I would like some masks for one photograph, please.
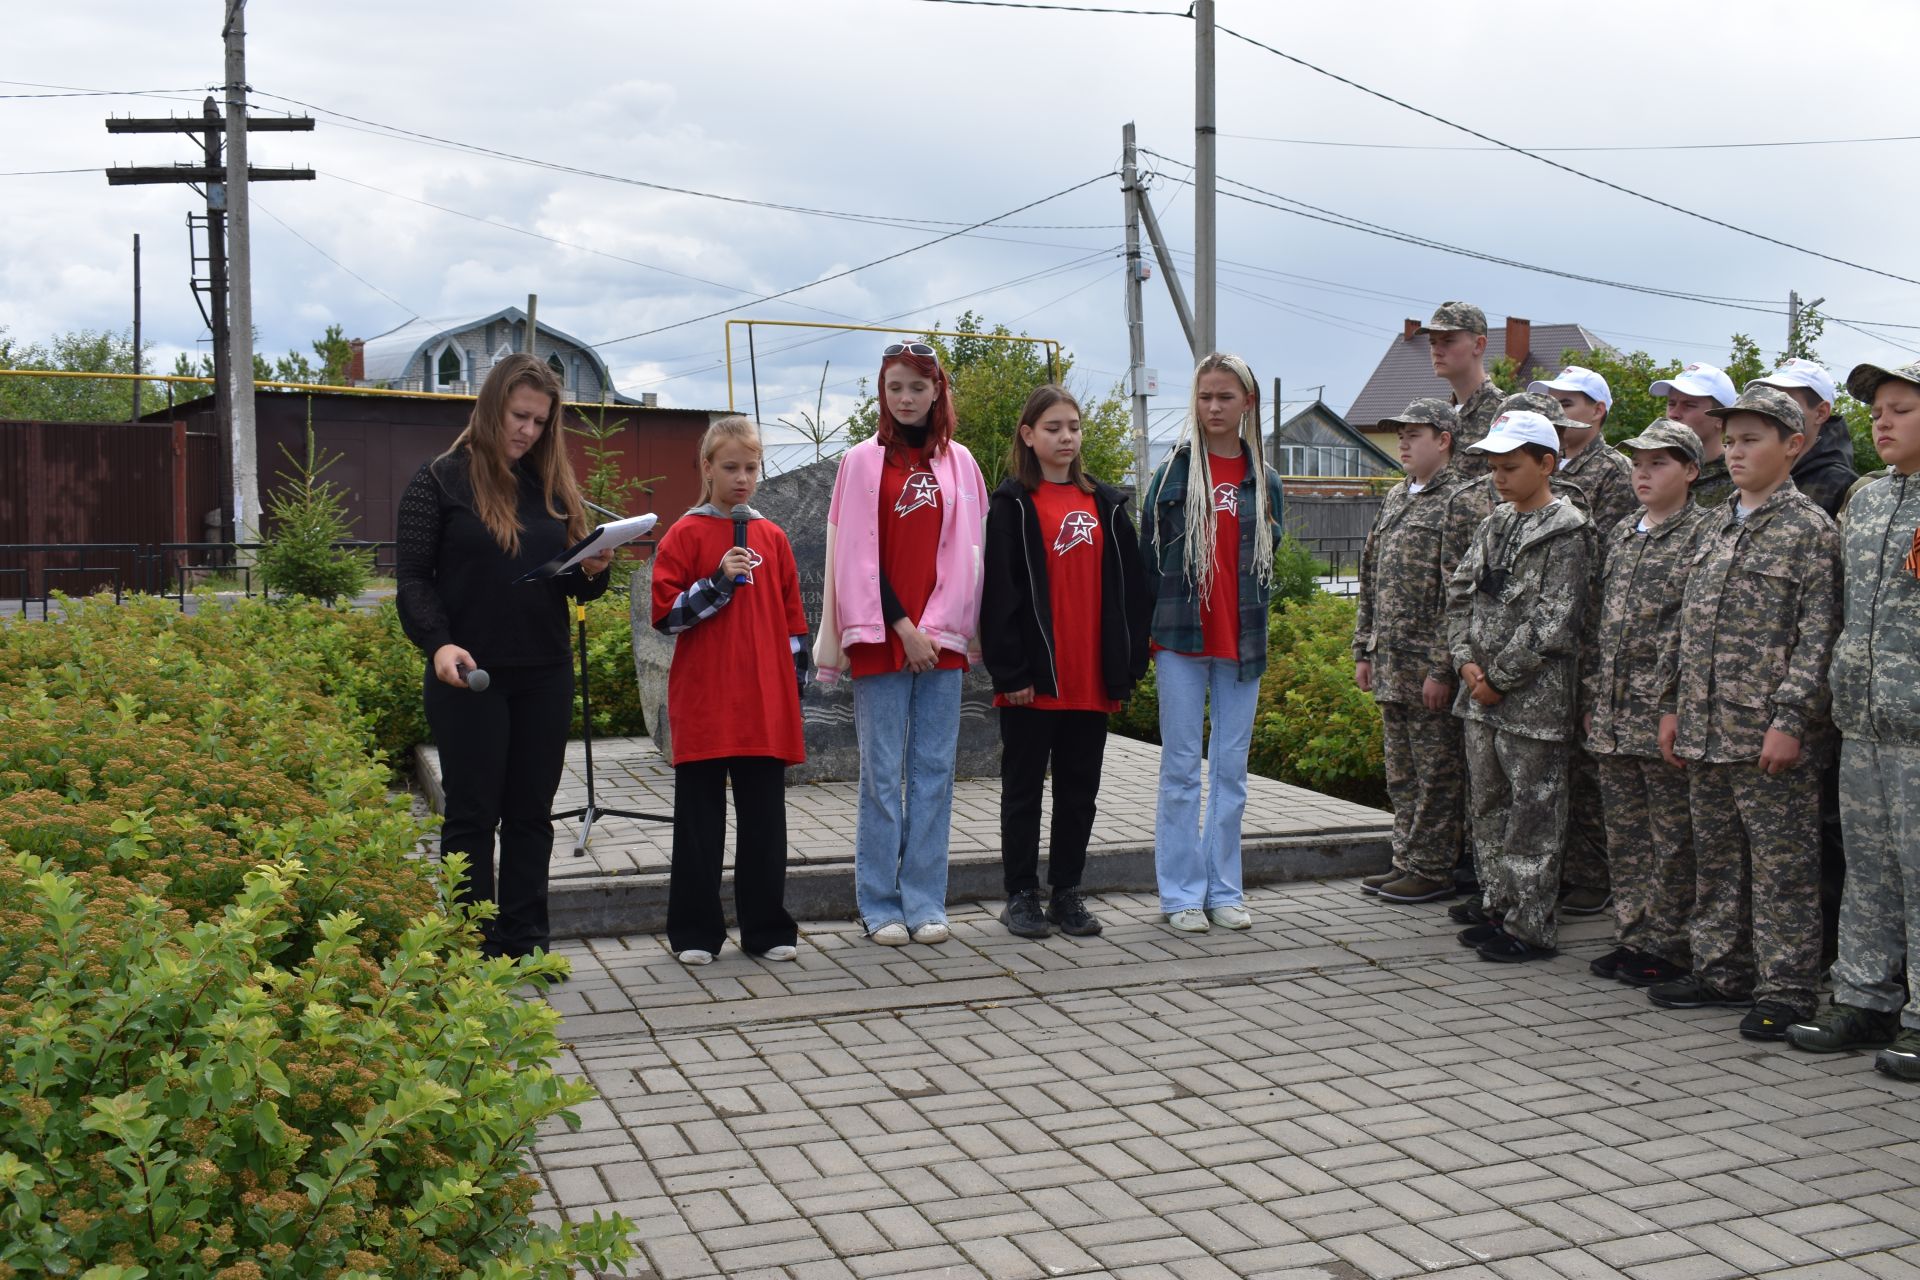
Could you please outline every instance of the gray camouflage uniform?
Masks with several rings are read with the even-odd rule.
[[[1353,657],[1372,664],[1372,694],[1382,713],[1386,781],[1394,812],[1393,866],[1434,881],[1450,879],[1461,842],[1467,783],[1460,722],[1448,708],[1429,712],[1423,700],[1423,684],[1429,676],[1452,686],[1456,679],[1447,640],[1447,582],[1491,505],[1488,486],[1443,468],[1418,494],[1404,481],[1388,493],[1368,538],[1362,558]],[[1414,402],[1439,408],[1452,431],[1453,412],[1442,401]]]
[[[1449,584],[1449,640],[1455,669],[1477,662],[1503,699],[1491,707],[1476,702],[1463,684],[1456,696],[1455,713],[1463,719],[1470,780],[1469,799],[1478,869],[1486,910],[1503,916],[1503,929],[1519,940],[1545,949],[1555,946],[1555,911],[1566,830],[1568,749],[1573,732],[1579,638],[1591,583],[1592,525],[1582,512],[1564,499],[1524,514],[1503,502],[1481,525]]]
[[[1920,549],[1920,475],[1885,473],[1851,492],[1844,521],[1845,608],[1842,632],[1835,643],[1830,674],[1834,719],[1841,734],[1841,811],[1848,865],[1839,918],[1839,953],[1832,974],[1835,1002],[1885,1012],[1900,1010],[1903,1027],[1920,1029],[1920,1009],[1901,980],[1911,953],[1910,939],[1920,938]],[[1920,385],[1920,363],[1893,374],[1864,365],[1848,379],[1852,393],[1870,403],[1876,382],[1891,375]]]

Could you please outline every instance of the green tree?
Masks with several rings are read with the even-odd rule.
[[[1678,375],[1685,366],[1679,359],[1659,360],[1643,350],[1623,352],[1609,347],[1589,352],[1569,350],[1562,353],[1562,363],[1579,363],[1605,378],[1614,397],[1607,421],[1605,436],[1613,445],[1636,435],[1652,421],[1665,415],[1665,398],[1653,396],[1648,389],[1652,383]],[[1756,343],[1746,335],[1736,334],[1731,337],[1729,355],[1723,367],[1737,388],[1769,371]]]
[[[337,323],[329,325],[322,336],[311,344],[311,350],[319,359],[318,365],[299,351],[289,350],[285,356],[270,360],[256,349],[253,357],[255,381],[299,383],[345,387],[352,346],[344,336],[343,327]],[[177,376],[214,377],[214,361],[211,354],[203,353],[195,360],[183,353],[177,356],[172,372]]]
[[[991,489],[1004,478],[1006,460],[1024,402],[1034,388],[1053,379],[1044,348],[1037,343],[998,341],[1015,335],[1004,325],[987,326],[983,318],[969,310],[952,326],[959,338],[924,334],[918,339],[934,347],[951,380],[958,423],[956,438],[974,454]],[[1083,408],[1083,463],[1090,474],[1110,482],[1124,482],[1133,465],[1129,411],[1118,383],[1097,401],[1082,390],[1074,391]],[[849,439],[858,442],[877,429],[877,401],[868,395],[847,422]],[[1061,352],[1057,380],[1068,386],[1073,357]]]
[[[281,446],[292,471],[279,473],[283,484],[267,496],[266,507],[272,527],[257,560],[265,586],[271,590],[310,597],[329,604],[341,599],[350,600],[364,589],[371,574],[371,552],[338,547],[350,534],[343,490],[322,476],[339,460],[339,455],[323,459],[318,453],[309,409],[305,459],[297,458]]]
[[[44,378],[0,375],[0,418],[52,421],[128,421],[132,418],[133,382],[118,379]],[[48,345],[18,343],[0,326],[0,369],[39,369],[69,372],[134,373],[133,348],[130,331],[77,330],[55,335]],[[144,386],[142,410],[165,405],[165,383],[155,382]]]

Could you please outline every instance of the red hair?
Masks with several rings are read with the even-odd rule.
[[[883,359],[879,375],[877,439],[885,450],[889,461],[898,462],[903,442],[899,427],[890,410],[885,390],[886,371],[891,365],[904,364],[934,383],[936,390],[927,418],[926,456],[930,459],[943,451],[955,432],[958,421],[953,406],[949,379],[936,358],[904,352]]]

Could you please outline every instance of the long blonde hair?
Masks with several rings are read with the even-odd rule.
[[[712,502],[712,487],[705,474],[705,467],[722,444],[731,442],[746,444],[764,459],[764,447],[755,423],[748,416],[736,414],[721,417],[713,421],[702,436],[699,447],[699,458],[702,470],[700,499],[695,508]]]
[[[442,457],[451,457],[465,448],[470,456],[469,470],[475,510],[502,549],[510,555],[519,554],[522,527],[518,512],[518,483],[506,451],[506,405],[514,389],[529,386],[549,399],[548,421],[525,459],[541,482],[547,514],[564,521],[570,543],[584,537],[588,527],[583,498],[562,438],[564,427],[561,383],[549,365],[526,353],[516,353],[494,364],[478,394],[466,427]]]
[[[1199,380],[1205,373],[1231,371],[1251,397],[1251,404],[1241,417],[1239,433],[1253,486],[1256,521],[1254,575],[1263,588],[1272,586],[1274,541],[1269,523],[1266,477],[1259,418],[1259,392],[1256,378],[1247,363],[1238,356],[1216,352],[1202,359],[1195,369],[1190,400],[1186,446],[1190,456],[1185,503],[1185,545],[1184,574],[1203,601],[1210,593],[1215,562],[1215,530],[1211,464],[1198,407]]]

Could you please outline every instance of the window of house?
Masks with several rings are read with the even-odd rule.
[[[546,362],[563,385],[566,383],[566,370],[563,362],[557,353],[552,353],[547,358]]]
[[[440,386],[448,386],[463,380],[463,369],[460,355],[456,347],[449,345],[441,353],[437,362],[437,380]]]

